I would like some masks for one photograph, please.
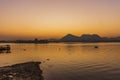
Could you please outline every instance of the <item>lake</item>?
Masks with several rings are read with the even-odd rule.
[[[0,53],[0,66],[4,66],[9,65],[26,62],[31,61],[41,61],[42,63],[40,66],[43,71],[43,75],[45,80],[120,80],[120,43],[58,43],[40,44],[17,44],[9,43],[10,46],[11,44],[11,52],[9,53],[5,53],[7,52]],[[1,44],[1,45],[5,45],[8,43],[3,43],[5,44]],[[94,46],[98,46],[98,48],[94,48]]]

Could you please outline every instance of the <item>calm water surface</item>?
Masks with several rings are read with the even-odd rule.
[[[42,62],[41,67],[43,71],[43,75],[45,79],[46,80],[120,80],[120,43],[76,43],[72,44],[58,43],[52,43],[48,44],[10,44],[12,49],[11,52],[12,53],[1,53],[0,56],[0,66],[4,66],[13,64],[26,62],[29,61],[40,61]],[[96,49],[93,47],[95,46],[98,45],[99,47],[100,48]]]

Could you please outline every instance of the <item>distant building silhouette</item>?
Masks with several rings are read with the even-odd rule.
[[[39,41],[36,37],[34,40],[34,43],[38,43]]]

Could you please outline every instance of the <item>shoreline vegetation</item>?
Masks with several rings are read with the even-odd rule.
[[[39,64],[40,66],[41,62],[28,62],[24,63],[17,64],[10,66],[0,67],[0,80],[44,80],[42,74],[42,69],[41,71]]]
[[[63,37],[60,39],[48,39],[40,40],[36,38],[33,40],[0,40],[0,43],[33,43],[38,44],[43,43],[41,44],[46,43],[44,44],[49,43],[54,43],[69,42],[94,42],[92,43],[97,42],[120,42],[120,37],[114,37],[110,38],[106,37],[102,37],[96,34],[91,34],[93,35],[88,34],[84,34],[79,37],[71,34],[67,34],[67,35]]]

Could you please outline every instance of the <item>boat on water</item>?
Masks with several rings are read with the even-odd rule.
[[[0,51],[6,50],[10,50],[10,48],[11,50],[10,45],[0,45]]]
[[[99,46],[94,46],[94,48],[99,48]]]

